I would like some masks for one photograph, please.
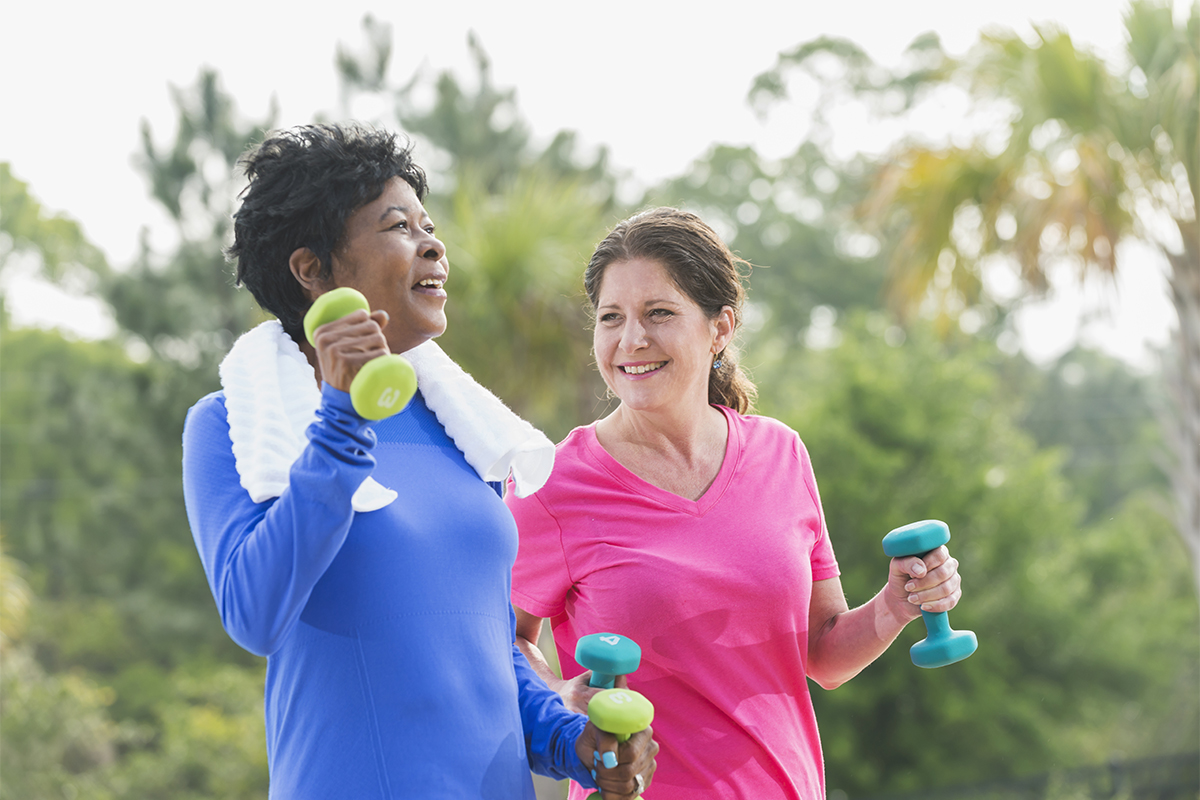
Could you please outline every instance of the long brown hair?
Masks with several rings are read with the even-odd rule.
[[[645,211],[618,223],[593,253],[584,275],[585,289],[594,310],[605,271],[609,265],[641,258],[661,264],[681,291],[700,307],[709,319],[715,319],[726,305],[733,309],[735,334],[741,325],[745,293],[742,283],[743,274],[750,264],[733,254],[716,233],[695,214],[670,207],[661,207]],[[711,370],[708,387],[708,402],[730,407],[739,413],[747,413],[752,410],[757,389],[738,363],[738,351],[733,339],[717,356],[718,368]]]

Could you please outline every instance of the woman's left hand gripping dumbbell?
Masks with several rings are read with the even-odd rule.
[[[640,796],[650,785],[656,767],[655,758],[659,748],[650,725],[653,715],[653,706],[638,693],[622,689],[600,691],[589,703],[589,721],[576,743],[576,754],[585,764],[589,764],[603,800],[631,800]]]

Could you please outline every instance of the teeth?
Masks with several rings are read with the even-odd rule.
[[[628,374],[638,375],[647,373],[658,369],[665,365],[666,362],[656,362],[656,363],[638,366],[628,367],[621,367],[622,371]]]
[[[417,285],[427,287],[436,288],[440,289],[443,285],[442,281],[435,279],[425,279],[421,281]]]

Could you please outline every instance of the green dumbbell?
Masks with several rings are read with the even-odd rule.
[[[641,649],[632,639],[611,633],[598,633],[582,637],[577,644],[575,655],[576,663],[593,672],[588,685],[605,689],[613,689],[616,676],[631,674],[640,665]]]
[[[417,380],[411,364],[400,355],[388,354],[376,358],[364,364],[351,383],[350,394],[353,405],[358,414],[367,419],[381,420],[403,410],[416,392]],[[351,287],[339,287],[319,296],[304,317],[304,330],[309,343],[315,346],[314,337],[316,329],[359,309],[370,311],[369,304],[364,295]]]
[[[627,741],[632,735],[649,727],[654,718],[654,707],[644,696],[637,692],[625,689],[607,689],[598,693],[591,698],[588,705],[588,718],[601,731],[614,734],[619,742]],[[589,796],[588,800],[601,797],[600,793],[596,792]]]
[[[944,666],[966,659],[978,648],[977,636],[972,631],[955,631],[950,628],[947,611],[934,613],[921,611],[927,632],[927,637],[910,648],[910,657],[916,666],[924,668],[935,668]],[[924,520],[894,529],[883,538],[883,551],[890,557],[922,556],[948,542],[951,537],[946,523],[936,520]]]

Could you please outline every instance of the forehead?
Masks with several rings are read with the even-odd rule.
[[[426,213],[412,186],[402,178],[394,177],[385,184],[380,196],[353,212],[348,221],[348,226],[361,225],[374,225],[388,215],[402,212],[410,216],[422,216]]]
[[[605,268],[598,293],[599,306],[609,303],[649,302],[653,301],[690,302],[689,298],[681,291],[665,267],[657,261],[641,258],[615,262]]]

